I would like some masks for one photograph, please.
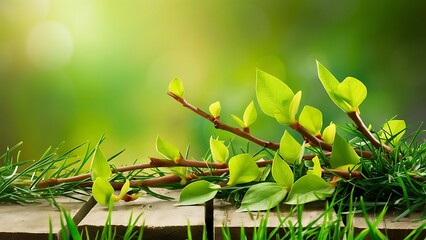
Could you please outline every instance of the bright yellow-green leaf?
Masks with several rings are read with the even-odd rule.
[[[322,171],[320,163],[318,156],[315,156],[312,160],[312,161],[314,164],[314,165],[312,170],[308,170],[307,173],[308,174],[312,174],[316,175],[320,177],[322,176]]]
[[[293,185],[294,179],[294,175],[291,169],[287,163],[276,153],[274,159],[273,158],[272,171],[272,175],[274,179],[277,183],[278,185],[286,187],[287,190],[290,190],[292,185]]]
[[[250,182],[259,177],[260,171],[256,163],[250,154],[240,154],[233,157],[229,160],[229,178],[228,185],[232,186],[233,185]]]
[[[239,125],[243,128],[247,127],[243,120],[242,120],[238,117],[232,114],[231,115],[232,117],[238,125]]]
[[[225,146],[224,142],[213,138],[210,138],[210,148],[212,155],[213,161],[221,163],[225,163],[228,159],[229,155],[229,151],[227,147]]]
[[[122,187],[118,196],[114,194],[113,193],[112,198],[115,202],[121,200],[126,194],[129,190],[130,186],[130,184],[129,180],[126,179],[126,180]]]
[[[278,122],[282,124],[286,124],[290,123],[290,112],[289,107],[294,95],[293,91],[285,84],[277,78],[271,75],[260,70],[257,70],[256,87],[256,93],[257,97],[260,107],[265,114],[275,118]]]
[[[241,203],[241,207],[236,212],[247,211],[261,211],[268,210],[278,205],[285,197],[288,192],[286,188],[275,183],[271,182],[264,182],[253,185],[249,188],[244,197]]]
[[[285,203],[291,205],[302,204],[315,201],[321,200],[325,200],[325,198],[332,196],[335,189],[335,187],[328,183],[323,179],[315,174],[307,174],[296,181],[290,191],[288,195],[287,199]]]
[[[337,90],[340,83],[331,72],[327,69],[320,63],[317,60],[317,65],[318,75],[321,82],[324,88],[329,96],[336,105],[344,111],[346,112],[350,112],[351,110],[351,106],[342,99],[338,94]]]
[[[91,176],[93,181],[95,181],[98,177],[102,177],[106,179],[108,179],[111,175],[112,174],[111,169],[106,158],[104,154],[100,148],[99,145],[97,145],[93,154],[91,165]]]
[[[215,196],[220,188],[220,186],[216,184],[211,183],[205,180],[201,180],[190,183],[187,186],[183,188],[180,194],[179,203],[178,201],[177,205],[192,205],[205,203],[207,201],[215,197]]]
[[[290,123],[292,123],[296,122],[296,115],[298,111],[300,102],[301,100],[302,95],[302,91],[298,91],[294,96],[291,102],[289,107]]]
[[[181,158],[181,155],[179,149],[175,146],[163,139],[158,136],[157,139],[156,144],[156,148],[159,153],[163,155],[167,159],[175,161]]]
[[[355,78],[351,77],[347,77],[338,85],[337,90],[337,94],[351,107],[351,111],[354,111],[359,112],[358,108],[361,103],[363,102],[367,95],[367,88],[362,82]]]
[[[336,132],[336,126],[335,124],[331,122],[323,131],[322,137],[325,143],[329,144],[333,144]]]
[[[100,204],[106,206],[110,203],[111,198],[114,192],[113,188],[107,179],[103,177],[97,177],[93,184],[92,189],[92,194],[96,201]]]
[[[336,133],[333,147],[331,155],[330,164],[332,168],[336,169],[342,166],[344,166],[350,164],[355,165],[359,163],[360,159],[360,158],[350,144],[341,137],[340,135]]]
[[[221,110],[221,105],[219,101],[217,101],[213,103],[209,106],[209,111],[214,118],[216,118],[220,116]]]
[[[299,117],[299,121],[302,126],[310,133],[315,136],[321,135],[320,134],[320,130],[321,132],[323,122],[322,121],[322,112],[316,108],[307,105],[303,108],[301,113]]]
[[[404,120],[390,120],[383,125],[382,129],[379,133],[380,139],[384,141],[389,141],[393,144],[391,145],[396,145],[404,134],[406,129],[406,124]]]
[[[169,87],[169,91],[177,96],[181,98],[183,98],[184,94],[184,89],[183,84],[181,80],[177,78],[175,78],[170,82]]]
[[[279,152],[280,154],[287,163],[298,163],[300,160],[300,154],[302,147],[302,145],[297,142],[292,136],[289,132],[285,131],[281,139],[280,144]]]
[[[243,121],[245,125],[245,127],[247,127],[249,126],[257,120],[257,112],[253,101],[251,101],[251,102],[247,107],[244,112],[243,117]]]

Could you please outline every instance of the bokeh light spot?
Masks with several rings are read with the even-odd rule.
[[[35,26],[31,31],[27,40],[27,53],[30,60],[32,62],[38,67],[45,69],[56,69],[61,67],[69,61],[72,55],[73,49],[73,39],[67,27],[61,23],[57,22],[44,22]]]

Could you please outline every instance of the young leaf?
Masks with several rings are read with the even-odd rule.
[[[243,120],[242,120],[238,117],[232,114],[231,115],[232,117],[237,124],[243,128],[247,127]]]
[[[380,139],[384,140],[385,141],[389,140],[393,145],[397,144],[404,134],[406,129],[406,124],[404,120],[390,120],[383,125],[382,129],[379,133]]]
[[[118,196],[114,194],[113,193],[112,198],[114,201],[118,201],[120,200],[125,196],[128,191],[130,187],[130,183],[129,180],[126,179],[126,180],[122,187]]]
[[[337,90],[337,94],[346,102],[351,106],[351,111],[354,111],[359,112],[359,108],[358,110],[359,105],[363,102],[367,95],[367,89],[366,87],[362,82],[355,78],[351,77],[347,77],[338,85]]]
[[[103,177],[97,177],[93,184],[92,189],[92,194],[96,201],[100,204],[106,206],[110,203],[111,198],[114,192],[113,188],[107,179]]]
[[[335,189],[332,185],[328,183],[323,179],[315,174],[307,174],[296,181],[293,185],[288,195],[287,199],[285,203],[291,205],[302,204],[319,200],[323,200],[328,197],[332,196]]]
[[[337,93],[337,89],[340,83],[329,70],[325,68],[322,64],[317,61],[317,65],[318,75],[321,82],[327,93],[334,103],[345,112],[350,112],[351,110],[351,106],[342,99]]]
[[[288,192],[286,187],[278,185],[272,182],[264,182],[253,185],[249,188],[244,197],[241,203],[241,207],[236,212],[247,211],[261,211],[268,210],[278,205],[285,197]]]
[[[336,133],[333,147],[331,155],[330,164],[332,168],[337,169],[347,170],[349,166],[351,168],[360,162],[360,158],[355,151],[350,145],[348,142],[343,139],[340,135]]]
[[[262,110],[265,114],[270,116],[276,118],[278,122],[282,124],[286,124],[290,123],[290,109],[289,111],[290,104],[293,99],[294,95],[293,91],[285,84],[277,78],[260,70],[257,70],[256,87],[256,93],[259,104]]]
[[[98,144],[95,149],[95,151],[93,155],[90,170],[91,168],[91,173],[92,181],[95,181],[98,177],[102,177],[106,179],[108,179],[112,174],[111,169],[106,158],[104,154],[100,148]]]
[[[298,111],[300,102],[301,101],[302,91],[298,91],[294,96],[291,102],[289,107],[290,123],[292,123],[296,122],[296,115]]]
[[[278,185],[286,187],[287,190],[290,190],[292,185],[293,185],[294,180],[294,176],[292,171],[288,164],[276,153],[272,164],[272,175],[274,179],[277,183]]]
[[[310,133],[315,136],[316,136],[320,135],[320,131],[322,128],[322,123],[323,125],[322,118],[322,112],[316,108],[307,105],[303,108],[301,113],[299,117],[299,121],[302,126]]]
[[[220,186],[216,184],[211,183],[205,180],[200,180],[189,184],[181,190],[180,197],[178,204],[177,202],[177,205],[190,205],[201,204],[215,197],[215,196],[220,188]]]
[[[257,120],[257,112],[253,101],[251,101],[251,102],[247,107],[244,112],[243,116],[243,120],[245,127],[247,127],[249,126]]]
[[[312,161],[314,164],[313,168],[312,170],[308,170],[307,173],[308,174],[312,174],[316,175],[320,177],[322,176],[322,172],[320,162],[318,156],[315,156],[312,160]]]
[[[167,159],[175,161],[180,159],[181,157],[181,155],[179,150],[177,147],[157,136],[156,146],[157,152],[158,152],[163,155]]]
[[[221,163],[223,163],[227,161],[229,156],[229,151],[227,147],[225,145],[223,141],[217,140],[213,138],[210,138],[210,148],[212,155],[213,161]]]
[[[181,80],[177,78],[175,78],[170,82],[169,87],[169,91],[177,96],[181,98],[183,98],[184,94],[184,89],[183,84]]]
[[[213,103],[209,106],[209,110],[213,117],[216,118],[220,116],[221,108],[220,102],[218,101],[217,101]]]
[[[332,144],[334,143],[334,140],[336,132],[336,126],[335,124],[331,122],[323,131],[322,137],[325,143]]]
[[[292,163],[299,162],[300,160],[300,154],[302,147],[291,135],[291,134],[286,131],[285,131],[281,139],[280,144],[279,152],[280,154],[287,163]]]
[[[260,171],[256,163],[250,154],[240,154],[233,157],[229,160],[229,175],[230,175],[228,183],[230,186],[239,184],[244,183],[250,182],[254,180],[259,176],[260,172]]]

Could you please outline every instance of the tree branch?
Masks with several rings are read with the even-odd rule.
[[[211,115],[196,107],[187,102],[186,100],[178,96],[177,96],[171,92],[167,92],[167,94],[179,102],[185,107],[197,114],[213,123],[215,128],[227,131],[253,142],[263,147],[274,150],[274,151],[278,150],[279,146],[279,143],[272,142],[268,141],[265,141],[254,136],[250,134],[250,132],[246,130],[245,131],[238,128],[232,127],[226,124],[222,123],[219,119],[215,118]]]

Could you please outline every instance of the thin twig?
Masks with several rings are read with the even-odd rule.
[[[274,150],[274,151],[278,150],[279,146],[279,143],[267,141],[258,138],[250,134],[250,132],[246,130],[246,131],[228,125],[221,122],[218,118],[214,118],[213,116],[194,106],[189,103],[184,99],[176,95],[171,92],[167,92],[167,94],[179,102],[185,107],[191,110],[195,113],[208,120],[213,123],[215,128],[227,131],[253,142],[263,147]]]
[[[381,142],[373,136],[373,135],[368,129],[365,125],[358,113],[359,112],[353,111],[355,112],[348,112],[347,115],[353,120],[357,127],[358,131],[359,131],[370,141],[373,146],[377,149],[383,148],[386,152],[391,153],[393,152],[393,149],[389,146]]]

